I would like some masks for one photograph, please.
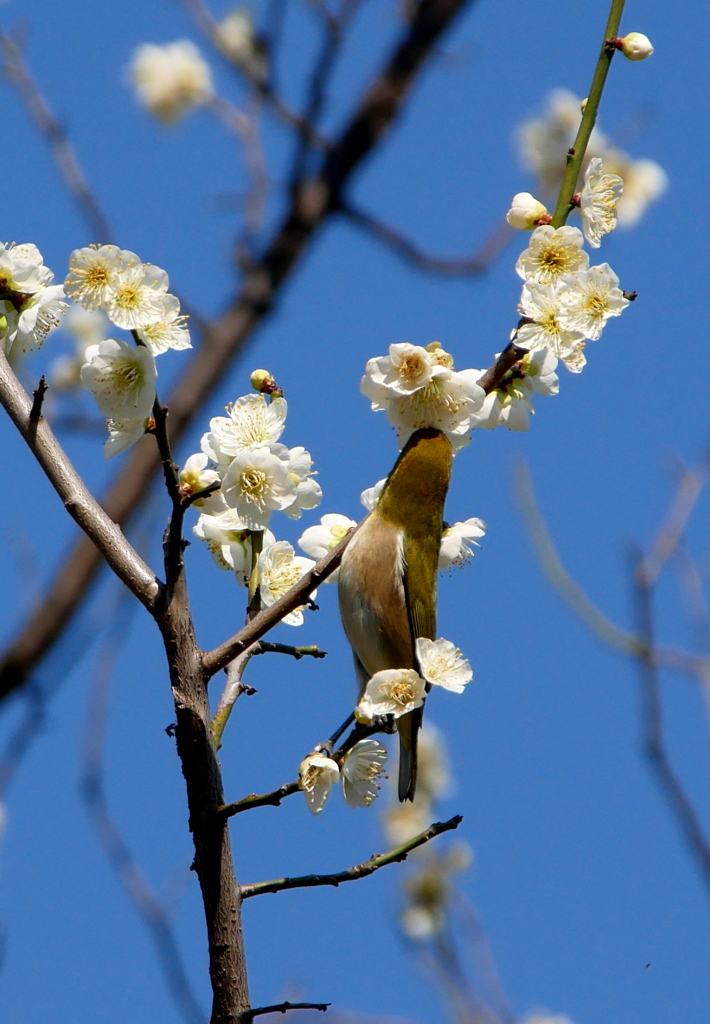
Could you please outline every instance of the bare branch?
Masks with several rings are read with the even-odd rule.
[[[435,822],[423,832],[386,854],[375,855],[367,861],[340,872],[330,874],[312,875],[277,879],[240,887],[241,898],[246,899],[253,896],[296,888],[330,885],[336,887],[342,883],[368,876],[380,868],[406,859],[409,853],[446,831],[456,829],[463,819],[461,815],[457,815],[445,822]]]
[[[32,421],[32,403],[11,368],[4,353],[0,352],[0,401],[31,450],[71,516],[79,525],[114,572],[148,610],[152,610],[159,591],[159,581],[129,543],[119,528],[89,492],[45,420]]]
[[[300,778],[284,785],[275,790],[263,795],[252,794],[233,803],[223,805],[218,808],[218,813],[225,817],[230,817],[249,809],[262,806],[279,806],[282,800],[300,790]]]
[[[288,655],[298,660],[308,656],[317,659],[325,658],[328,652],[321,650],[316,645],[298,646],[294,646],[277,643],[263,641],[259,641],[257,645],[257,649],[253,654],[258,655],[269,653],[276,653]]]
[[[348,201],[344,201],[340,207],[340,212],[354,224],[390,248],[402,259],[426,272],[455,277],[468,277],[481,275],[487,272],[493,260],[506,244],[510,237],[508,230],[498,229],[474,256],[459,258],[449,258],[433,256],[425,252],[400,232]]]
[[[7,34],[0,31],[0,50],[2,54],[2,68],[19,91],[40,133],[49,145],[68,192],[73,196],[86,222],[91,237],[105,244],[111,242],[111,233],[107,220],[89,186],[88,182],[69,141],[65,130],[56,118],[25,63],[19,45]]]
[[[639,556],[634,577],[634,591],[639,633],[643,640],[643,646],[637,657],[643,693],[643,721],[645,753],[670,806],[685,840],[699,867],[706,885],[710,888],[710,843],[704,833],[699,817],[672,766],[665,747],[661,698],[655,659],[653,655],[654,635],[652,604],[652,586],[654,577],[647,573],[646,560]]]
[[[292,1003],[287,1001],[282,1003],[258,1008],[251,1009],[242,1014],[240,1020],[246,1024],[254,1019],[254,1017],[271,1013],[285,1013],[292,1010],[307,1009],[311,1009],[323,1012],[327,1011],[331,1004],[329,1003]]]
[[[470,0],[422,0],[383,69],[366,92],[344,132],[324,157],[319,175],[297,188],[291,207],[260,260],[245,274],[241,290],[226,313],[206,331],[203,344],[195,353],[167,402],[171,415],[171,438],[175,444],[257,327],[272,309],[281,287],[330,215],[336,210],[348,181],[398,117],[422,64],[429,57],[436,42]],[[101,559],[90,543],[80,540],[60,566],[43,601],[35,607],[0,661],[0,700],[24,682],[34,666],[43,658],[71,619],[101,565]],[[138,444],[101,504],[118,525],[125,525],[150,492],[150,484],[160,466],[155,451],[147,444]]]

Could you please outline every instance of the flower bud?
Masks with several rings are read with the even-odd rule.
[[[511,207],[506,215],[506,220],[512,227],[522,230],[532,230],[547,213],[546,207],[527,192],[517,193],[513,198]]]
[[[621,37],[615,41],[618,49],[629,59],[633,61],[639,61],[647,58],[654,52],[654,48],[646,35],[638,32],[632,32],[623,37]]]
[[[281,397],[283,393],[270,373],[263,369],[257,369],[251,373],[250,381],[253,388],[258,393]]]
[[[588,101],[588,97],[582,100],[580,105],[581,113],[583,114],[585,113]]]

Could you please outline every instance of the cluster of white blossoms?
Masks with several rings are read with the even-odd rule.
[[[473,676],[470,664],[452,642],[442,639],[434,641],[418,637],[415,644],[419,670],[405,668],[380,670],[371,677],[355,710],[356,719],[363,724],[370,724],[376,716],[391,715],[396,719],[422,706],[429,690],[432,685],[461,695]]]
[[[142,105],[165,125],[172,125],[190,111],[207,103],[213,94],[212,74],[209,67],[195,45],[184,38],[165,45],[141,44],[134,53],[130,69],[130,76],[138,98]]]
[[[588,340],[598,340],[608,319],[621,314],[631,300],[619,287],[619,279],[607,263],[590,267],[588,255],[583,248],[585,235],[591,245],[597,248],[603,235],[612,230],[616,223],[616,201],[621,189],[621,180],[604,172],[600,159],[588,165],[579,201],[583,216],[584,233],[578,228],[566,225],[556,228],[550,224],[542,224],[533,230],[528,247],[520,254],[515,269],[524,282],[518,309],[523,319],[513,337],[517,344],[531,350],[530,354],[511,371],[509,384],[503,381],[507,395],[518,407],[516,415],[525,417],[533,390],[545,394],[557,394],[558,380],[554,372],[558,357],[571,372],[580,372],[586,363],[584,349]],[[516,379],[522,369],[523,380]]]
[[[261,545],[257,563],[261,604],[266,607],[278,600],[315,564],[313,560],[295,555],[292,545],[284,540],[277,540],[268,528],[273,511],[281,511],[290,519],[299,519],[303,510],[315,508],[321,502],[322,492],[313,475],[311,455],[302,447],[289,448],[279,441],[285,427],[287,401],[268,387],[264,391],[243,396],[226,408],[227,415],[211,418],[209,431],[202,436],[201,451],[188,459],[180,472],[181,491],[187,497],[212,487],[212,492],[194,502],[202,510],[193,532],[206,542],[218,566],[235,573],[241,585],[248,582],[253,566],[253,535],[259,533]],[[272,379],[265,371],[255,371],[251,381],[259,388]],[[300,625],[303,620],[302,610],[298,609],[284,618],[285,624]]]
[[[550,95],[545,115],[529,120],[519,129],[519,142],[524,163],[536,176],[543,192],[551,194],[559,188],[566,166],[568,149],[573,143],[580,123],[582,112],[580,99],[567,90],[556,90]],[[635,160],[611,142],[599,129],[595,128],[592,133],[586,153],[584,169],[597,159],[601,159],[608,174],[618,175],[623,181],[624,189],[616,207],[619,227],[631,227],[641,219],[650,204],[657,200],[667,188],[666,172],[654,161],[645,159]],[[638,42],[636,33],[631,33],[626,39],[630,38],[629,47]]]
[[[190,335],[185,325],[187,317],[180,314],[179,300],[168,291],[169,279],[165,271],[149,263],[144,263],[132,252],[113,245],[94,245],[72,251],[64,287],[66,295],[89,312],[102,311],[114,327],[133,332],[137,344],[111,338],[87,346],[79,373],[82,383],[93,392],[100,410],[106,419],[109,436],[104,448],[107,459],[137,442],[150,424],[156,391],[157,366],[154,357],[171,349],[181,350],[191,347]]]
[[[379,793],[387,758],[387,750],[380,741],[370,738],[358,742],[346,752],[339,764],[319,748],[305,758],[299,767],[300,787],[304,793],[309,810],[316,816],[322,811],[333,787],[342,781],[343,797],[349,807],[369,807]]]
[[[34,244],[0,243],[0,347],[12,359],[39,349],[49,333],[58,327],[67,305],[63,286],[50,284],[55,275],[43,262],[43,257]]]

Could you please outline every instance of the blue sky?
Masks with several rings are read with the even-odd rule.
[[[528,543],[511,482],[516,459],[528,460],[543,513],[569,571],[617,623],[630,627],[629,544],[649,542],[674,490],[673,460],[697,461],[707,441],[705,313],[707,245],[703,193],[709,151],[701,98],[708,94],[702,6],[687,7],[681,20],[661,2],[629,3],[622,28],[647,32],[657,52],[644,64],[614,61],[600,123],[620,138],[644,109],[654,114],[629,150],[662,163],[671,181],[666,195],[634,231],[616,233],[600,251],[639,300],[594,343],[583,375],[561,374],[560,396],[540,401],[530,433],[479,432],[456,460],[447,517],[483,517],[489,531],[474,562],[440,582],[440,629],[471,658],[476,677],[463,698],[444,693],[426,711],[447,738],[458,787],[440,813],[464,813],[461,834],[475,852],[462,884],[485,929],[509,999],[519,1015],[543,1007],[582,1024],[702,1024],[708,1013],[709,897],[641,754],[638,680],[633,666],[595,641],[544,581]],[[111,871],[88,823],[78,789],[87,692],[98,644],[118,594],[106,579],[61,650],[39,671],[40,684],[56,691],[39,736],[11,785],[0,865],[0,922],[7,946],[0,976],[0,1020],[13,1024],[177,1020],[146,932]],[[385,474],[397,455],[394,435],[358,392],[363,364],[394,341],[441,341],[461,366],[486,366],[515,323],[517,239],[482,279],[452,280],[421,275],[347,223],[332,221],[302,261],[240,364],[231,370],[178,457],[194,452],[209,418],[247,389],[250,369],[267,365],[284,387],[290,410],[284,441],[311,451],[324,492],[323,506],[297,524],[278,522],[278,535],[293,541],[325,511],[360,516],[359,493]],[[237,219],[218,198],[239,195],[245,184],[239,147],[207,114],[196,114],[170,132],[159,128],[137,107],[126,84],[126,66],[136,44],[196,36],[179,3],[126,1],[121,6],[28,0],[2,5],[2,25],[26,24],[28,61],[71,136],[120,244],[168,270],[174,288],[207,313],[218,314],[234,289],[231,249]],[[607,5],[548,0],[511,6],[480,0],[460,21],[418,83],[403,119],[352,183],[357,201],[438,255],[467,255],[501,221],[513,193],[533,186],[514,153],[513,130],[557,86],[587,93]],[[244,908],[254,1004],[275,1002],[291,993],[356,1012],[426,1022],[445,1019],[440,1001],[396,931],[398,866],[351,886],[260,897]],[[195,990],[208,1006],[203,928],[178,761],[164,729],[172,720],[170,694],[157,633],[141,609],[135,609],[114,675],[106,745],[106,789],[116,820],[152,885],[175,897],[175,929]],[[261,659],[250,671],[259,695],[238,705],[221,756],[229,799],[293,779],[299,762],[348,712],[355,683],[331,588],[322,588],[317,612],[298,631],[281,626],[275,639],[318,644],[331,653],[319,663]],[[383,848],[379,808],[352,812],[336,799],[315,820],[297,795],[281,807],[250,811],[231,826],[239,881],[346,867]],[[1,428],[7,495],[0,529],[1,637],[9,637],[76,533],[9,422]],[[70,250],[93,240],[62,189],[49,155],[11,89],[4,83],[4,240],[35,241],[61,280]],[[710,829],[707,783],[710,761],[705,706],[694,683],[671,675],[664,680],[669,746],[684,783]],[[399,30],[393,4],[372,0],[361,9],[334,82],[327,126],[339,126]],[[199,642],[209,648],[233,632],[242,617],[242,595],[196,543],[187,554]],[[315,17],[293,0],[281,75],[288,101],[301,103]],[[692,643],[673,574],[658,593],[659,634],[668,644]],[[97,494],[116,467],[105,464],[97,437],[64,437],[70,455]],[[158,492],[134,536],[156,566],[167,501]],[[265,142],[276,191],[288,164],[289,147],[281,130],[267,121]],[[689,532],[688,549],[707,559],[706,502],[701,502]],[[67,341],[56,334],[27,374],[32,381]],[[24,710],[20,701],[2,709],[0,732],[7,740]],[[238,104],[244,95],[216,61],[218,86]],[[159,365],[164,382],[181,369],[186,357],[170,352]],[[266,232],[280,214],[273,200]]]

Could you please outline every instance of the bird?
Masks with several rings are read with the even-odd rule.
[[[450,481],[453,453],[450,441],[442,431],[428,427],[413,431],[384,484],[378,504],[357,530],[344,553],[339,571],[338,588],[340,612],[345,634],[352,648],[361,697],[369,679],[380,670],[405,668],[419,670],[416,648],[416,638],[436,639],[436,592],[438,561],[442,534],[444,505]],[[399,801],[414,801],[417,771],[417,737],[423,717],[423,706],[397,718],[400,750],[398,788]]]

